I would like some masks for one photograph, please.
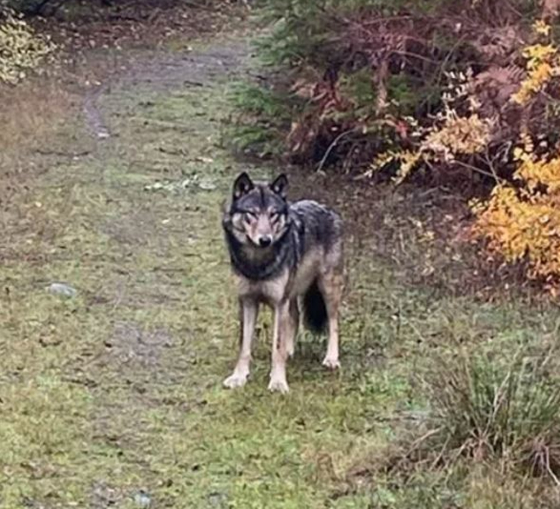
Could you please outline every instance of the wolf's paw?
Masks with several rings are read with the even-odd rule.
[[[289,392],[289,387],[286,381],[287,380],[280,379],[276,379],[272,378],[269,383],[268,388],[271,392],[279,392],[283,394],[285,394]]]
[[[326,368],[333,370],[340,368],[340,363],[338,359],[338,358],[325,357],[325,358],[322,363]]]
[[[242,387],[246,384],[248,375],[244,375],[235,373],[230,376],[224,380],[223,385],[226,388],[232,389]]]

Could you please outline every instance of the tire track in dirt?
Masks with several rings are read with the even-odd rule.
[[[247,40],[231,39],[227,40],[219,39],[205,49],[181,53],[169,51],[157,51],[137,58],[129,70],[108,80],[94,90],[88,91],[85,96],[83,108],[85,121],[90,132],[97,138],[101,140],[108,138],[111,134],[102,110],[103,97],[110,94],[113,86],[120,88],[141,87],[147,87],[153,92],[160,92],[168,90],[175,90],[181,87],[191,88],[211,86],[216,80],[231,76],[239,75],[244,69],[244,64],[250,55],[250,48]]]

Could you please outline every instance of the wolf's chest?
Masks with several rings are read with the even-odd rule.
[[[243,277],[238,277],[237,285],[238,287],[238,293],[241,298],[250,298],[265,302],[273,306],[277,304],[283,300],[287,290],[289,279],[289,271],[286,269],[281,275],[273,279],[260,281],[253,281]]]
[[[315,251],[311,251],[304,257],[296,268],[284,270],[279,276],[273,279],[260,281],[255,281],[242,277],[238,277],[238,292],[240,297],[245,298],[253,298],[267,303],[274,306],[284,300],[288,299],[292,299],[304,294],[316,278],[321,267],[321,260],[320,253]]]

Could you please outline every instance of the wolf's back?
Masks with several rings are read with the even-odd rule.
[[[341,241],[342,231],[342,221],[339,215],[332,210],[314,201],[308,200],[302,200],[292,204],[291,209],[303,226],[306,248],[311,248],[315,246],[320,246],[328,250]]]

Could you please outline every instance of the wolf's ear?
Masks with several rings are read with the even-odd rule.
[[[234,182],[233,187],[233,195],[236,200],[251,191],[255,187],[254,184],[249,176],[245,171],[238,176]]]
[[[287,198],[286,197],[288,182],[287,176],[284,174],[280,174],[270,185],[270,189],[275,193],[279,195],[283,198]]]

